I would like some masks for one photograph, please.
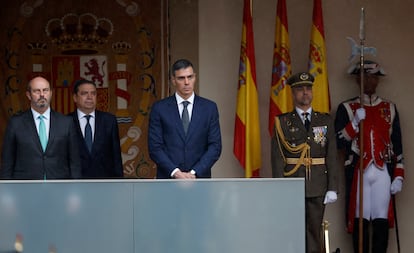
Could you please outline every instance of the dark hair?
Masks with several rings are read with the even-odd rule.
[[[175,72],[178,70],[182,69],[186,69],[186,68],[190,67],[194,68],[192,63],[189,60],[185,59],[180,59],[176,61],[175,61],[173,65],[172,66],[171,72],[171,76],[175,76]]]
[[[96,87],[96,84],[93,82],[89,80],[83,79],[82,79],[75,81],[75,82],[73,86],[73,94],[77,94],[78,90],[79,90],[79,86],[83,84],[90,84]]]

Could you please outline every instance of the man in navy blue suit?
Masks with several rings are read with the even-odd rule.
[[[219,121],[219,115],[217,105],[212,101],[194,94],[194,88],[196,80],[196,76],[191,62],[185,59],[179,59],[173,65],[171,71],[171,80],[176,90],[175,94],[154,103],[151,110],[149,122],[148,144],[150,157],[157,164],[157,178],[162,179],[169,179],[171,178],[180,179],[211,178],[211,168],[218,159],[221,153],[221,135]]]
[[[78,109],[71,114],[77,130],[78,142],[78,148],[80,153],[82,169],[82,178],[123,178],[123,172],[118,125],[115,116],[107,112],[96,110],[96,100],[97,92],[95,82],[82,79],[75,82],[73,89],[73,99]]]

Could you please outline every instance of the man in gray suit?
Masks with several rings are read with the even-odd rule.
[[[5,179],[33,179],[37,180],[50,179],[68,179],[81,177],[81,167],[76,136],[76,130],[72,119],[50,109],[50,104],[52,97],[52,89],[49,82],[44,77],[36,77],[29,81],[26,92],[26,95],[30,102],[31,108],[23,113],[14,116],[9,120],[4,137],[3,143],[2,162],[0,170],[0,178]]]

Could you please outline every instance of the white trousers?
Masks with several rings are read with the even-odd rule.
[[[391,183],[391,179],[388,173],[387,167],[385,163],[382,169],[375,166],[374,163],[370,163],[364,172],[363,177],[363,218],[368,220],[380,218],[388,219],[388,213],[389,203],[391,196],[390,189]],[[357,202],[356,209],[356,218],[359,218],[359,176],[358,178]]]

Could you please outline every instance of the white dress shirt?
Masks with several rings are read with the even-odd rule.
[[[87,123],[87,120],[85,116],[87,115],[78,109],[77,108],[77,113],[79,122],[83,137],[85,137],[85,127]],[[94,140],[95,126],[95,111],[94,111],[89,114],[90,115],[91,115],[89,122],[91,126],[92,132],[92,140]]]
[[[45,124],[46,131],[46,135],[48,138],[49,140],[50,124],[50,108],[49,108],[42,114],[39,113],[31,108],[34,120],[36,127],[38,133],[39,131],[39,129],[40,119],[38,118],[40,115],[44,115],[43,120]]]

